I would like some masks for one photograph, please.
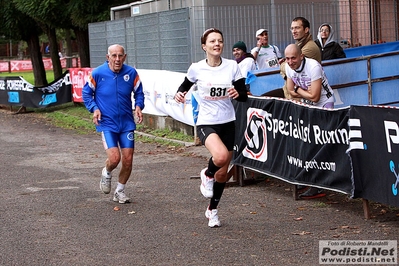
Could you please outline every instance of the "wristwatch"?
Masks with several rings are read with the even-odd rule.
[[[295,85],[294,88],[294,92],[297,93],[299,86]]]

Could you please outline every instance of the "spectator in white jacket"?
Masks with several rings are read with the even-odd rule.
[[[252,54],[247,52],[247,48],[245,43],[242,41],[238,41],[238,42],[234,44],[232,49],[233,55],[240,69],[241,73],[244,78],[247,78],[248,72],[255,70],[256,70],[256,63],[253,55]],[[246,83],[247,91],[250,92],[250,88],[248,83],[247,85]]]
[[[247,48],[245,43],[242,41],[238,41],[238,42],[234,44],[232,49],[233,55],[238,64],[241,71],[243,77],[246,78],[249,71],[255,70],[256,68],[255,60],[252,54],[247,52]]]

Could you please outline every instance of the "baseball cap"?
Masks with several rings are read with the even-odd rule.
[[[256,36],[254,37],[256,37],[266,31],[267,33],[268,31],[268,29],[260,29],[256,31]]]

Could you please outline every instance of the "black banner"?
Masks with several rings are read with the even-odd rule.
[[[0,104],[21,106],[33,108],[43,108],[57,105],[73,101],[72,100],[71,88],[72,86],[68,70],[59,79],[52,82],[49,85],[41,87],[35,87],[21,77],[10,77],[0,78]]]
[[[346,152],[349,146],[348,108],[330,110],[311,107],[283,99],[250,97],[246,103],[235,102],[236,112],[236,144],[233,161],[234,164],[279,178],[294,184],[312,185],[333,190],[352,195],[353,184],[351,177],[350,159]]]
[[[399,109],[386,107],[360,106],[351,106],[349,123],[350,127],[350,144],[349,153],[352,163],[354,181],[354,196],[392,205],[399,206],[399,194],[398,196],[399,179]]]

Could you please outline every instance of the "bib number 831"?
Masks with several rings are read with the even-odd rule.
[[[210,90],[210,96],[213,97],[218,97],[225,96],[226,94],[227,88],[220,88],[212,87]]]

